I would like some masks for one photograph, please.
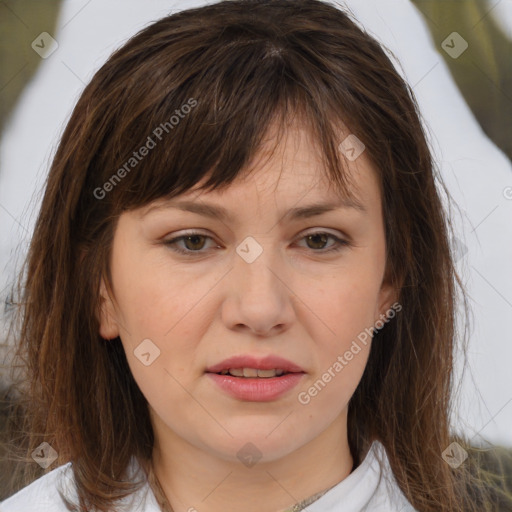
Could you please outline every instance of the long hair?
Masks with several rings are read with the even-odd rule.
[[[51,166],[20,286],[19,362],[25,366],[23,446],[31,463],[24,466],[24,484],[34,479],[34,464],[28,455],[45,440],[58,452],[57,465],[71,461],[82,510],[114,511],[117,500],[135,491],[142,483],[124,479],[132,456],[149,468],[154,438],[146,401],[132,376],[119,338],[106,343],[99,334],[100,282],[102,276],[111,287],[109,260],[118,215],[164,197],[170,198],[185,192],[207,177],[203,190],[219,190],[230,185],[257,153],[268,127],[275,121],[283,128],[291,113],[301,119],[324,157],[327,176],[343,194],[348,191],[346,170],[338,149],[342,124],[366,145],[366,154],[377,169],[382,197],[386,239],[387,275],[398,291],[402,312],[375,334],[365,372],[348,406],[348,445],[357,464],[375,438],[384,444],[397,483],[412,505],[421,512],[488,511],[485,485],[474,476],[469,462],[454,470],[441,456],[451,442],[452,373],[457,336],[455,314],[461,282],[453,265],[449,242],[451,225],[439,195],[445,188],[434,165],[413,93],[398,73],[383,48],[341,9],[321,0],[233,0],[175,13],[147,26],[111,55],[83,91],[67,124]]]

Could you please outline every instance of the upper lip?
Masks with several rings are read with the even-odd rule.
[[[302,368],[290,361],[281,357],[274,355],[268,355],[264,357],[257,357],[250,355],[237,355],[224,360],[210,367],[206,368],[206,372],[213,373],[218,373],[224,370],[239,368],[249,368],[265,370],[276,369],[281,369],[289,373],[304,372]]]

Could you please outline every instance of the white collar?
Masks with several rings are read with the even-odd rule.
[[[378,441],[374,441],[360,465],[344,479],[333,487],[317,500],[306,507],[303,512],[389,512],[390,510],[404,512],[415,512],[399,488],[392,473],[384,446]],[[139,499],[145,500],[145,504],[137,510],[148,512],[161,512],[148,483],[141,490]]]
[[[305,508],[303,512],[415,512],[402,494],[392,474],[384,447],[380,442],[374,441],[361,464],[347,477],[333,487],[317,500]],[[0,510],[7,512],[14,512],[33,509],[33,504],[37,503],[38,510],[42,512],[66,512],[66,508],[57,491],[60,488],[72,501],[76,501],[76,494],[71,463],[67,463],[45,475],[0,504]],[[161,512],[147,480],[138,491],[128,496],[117,505],[118,511],[135,512]],[[145,476],[136,458],[132,457],[127,475],[130,480],[144,482]]]

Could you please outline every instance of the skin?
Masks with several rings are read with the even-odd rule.
[[[225,206],[233,215],[231,222],[166,207],[148,210],[162,201],[122,214],[116,228],[111,259],[113,299],[109,297],[102,281],[103,306],[99,333],[107,340],[120,335],[133,376],[148,401],[155,435],[154,470],[175,511],[224,512],[228,510],[279,511],[334,485],[351,474],[353,463],[347,439],[347,407],[363,373],[371,344],[367,344],[307,405],[298,402],[298,393],[308,390],[366,328],[372,327],[396,299],[393,288],[385,281],[385,237],[378,178],[364,152],[353,162],[347,162],[358,198],[367,212],[345,207],[312,218],[278,222],[289,208],[340,199],[327,179],[319,155],[311,144],[311,136],[297,124],[290,125],[272,157],[268,158],[274,133],[248,168],[252,176],[242,176],[226,190],[198,193],[195,189],[178,197]],[[306,372],[298,386],[272,402],[241,401],[226,394],[205,375],[205,368],[236,354],[279,355],[301,366]],[[247,236],[252,236],[264,250],[254,262],[248,264],[235,250]],[[161,354],[147,367],[133,353],[143,339],[151,339]],[[179,255],[163,242],[193,229],[208,237],[178,242],[177,247],[202,254]],[[250,468],[237,459],[237,452],[250,441],[263,456]],[[336,252],[324,252],[335,245],[335,239],[318,237],[308,241],[306,235],[321,231],[351,242]]]

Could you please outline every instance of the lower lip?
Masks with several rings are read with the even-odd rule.
[[[276,399],[296,386],[305,373],[301,372],[299,373],[290,373],[279,377],[263,378],[252,378],[236,377],[229,375],[221,375],[214,373],[207,373],[208,376],[223,390],[232,396],[241,400],[258,402],[271,401]]]

